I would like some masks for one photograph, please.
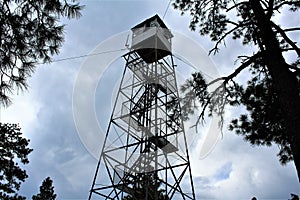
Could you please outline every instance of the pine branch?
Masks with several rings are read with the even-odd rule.
[[[271,21],[272,27],[274,27],[287,42],[287,43],[291,45],[296,52],[299,57],[300,57],[300,48],[286,35],[283,29],[281,29],[278,25]]]

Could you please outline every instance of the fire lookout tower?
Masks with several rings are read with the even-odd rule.
[[[90,192],[89,199],[119,199],[156,200],[179,199],[195,199],[194,189],[188,151],[186,138],[178,99],[179,95],[176,81],[175,68],[172,53],[172,48],[171,38],[174,36],[157,14],[132,28],[132,38],[130,52],[122,56],[126,63],[109,124],[107,130],[103,146]]]

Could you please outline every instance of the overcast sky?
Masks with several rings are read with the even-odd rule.
[[[34,150],[29,156],[30,162],[25,168],[30,176],[22,186],[21,193],[29,198],[37,193],[43,179],[49,176],[53,179],[58,199],[87,199],[97,163],[92,152],[82,139],[83,133],[76,130],[72,107],[73,93],[77,78],[89,58],[72,59],[39,66],[29,81],[30,87],[28,91],[16,94],[13,100],[13,105],[6,109],[1,109],[1,122],[19,123],[25,136],[31,140],[30,145]],[[204,127],[200,127],[199,133],[193,135],[194,142],[190,149],[191,157],[191,165],[197,199],[251,199],[254,195],[259,199],[288,199],[290,193],[299,193],[299,186],[294,165],[290,163],[285,166],[280,165],[276,156],[279,147],[252,147],[240,137],[224,129],[223,137],[217,144],[211,153],[204,159],[199,159],[199,152],[211,124],[207,123]],[[79,20],[66,21],[65,40],[60,55],[55,57],[54,60],[84,55],[101,51],[101,45],[111,37],[130,30],[131,27],[156,14],[163,16],[168,5],[168,1],[157,0],[153,1],[127,1],[117,0],[113,1],[82,1],[86,6]],[[94,101],[95,114],[87,112],[87,119],[94,118],[88,114],[96,115],[101,129],[106,130],[111,110],[111,104],[116,85],[120,78],[124,67],[124,61],[120,59],[114,61],[111,67],[105,71],[94,93],[94,100],[89,99],[85,102]],[[207,52],[214,46],[207,38],[189,31],[188,26],[189,19],[188,15],[182,16],[171,7],[167,11],[164,21],[171,30],[184,35],[194,41]],[[214,66],[220,75],[226,75],[232,71],[237,54],[244,54],[251,53],[251,48],[242,49],[238,42],[228,42],[219,55],[204,58],[215,62]],[[225,115],[226,120],[230,121],[231,117],[238,114],[237,109],[228,109]],[[103,49],[103,51],[122,49],[126,41],[126,37],[112,49]],[[203,66],[202,71],[210,76],[216,76],[217,72]],[[180,77],[184,79],[186,75],[181,67]],[[288,23],[297,22],[296,18],[289,18]],[[176,64],[184,66],[184,63],[179,60],[175,60]],[[101,142],[101,137],[89,139]],[[283,16],[280,20],[284,21],[288,18]],[[78,98],[86,98],[84,94]],[[188,47],[182,45],[183,49]]]

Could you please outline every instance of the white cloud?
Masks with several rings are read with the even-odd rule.
[[[288,198],[289,192],[299,192],[297,185],[296,171],[292,163],[284,167],[280,165],[275,155],[277,150],[276,147],[269,148],[263,147],[250,147],[250,145],[241,140],[241,137],[236,136],[231,133],[226,133],[223,138],[209,156],[202,160],[192,159],[192,170],[196,181],[198,176],[203,179],[205,177],[204,187],[202,186],[203,182],[199,181],[199,184],[195,183],[198,193],[204,192],[217,199],[249,199],[255,195],[261,198],[271,199],[278,198]],[[221,171],[227,169],[224,179],[217,178]],[[287,187],[284,185],[290,185]]]
[[[15,95],[13,98],[13,105],[12,105],[7,108],[0,108],[2,109],[0,115],[1,122],[6,123],[15,123],[19,124],[22,129],[23,134],[27,137],[29,136],[29,132],[36,126],[37,118],[37,114],[39,111],[41,107],[39,103],[32,96],[28,94],[28,90],[23,92],[18,94],[20,95]]]

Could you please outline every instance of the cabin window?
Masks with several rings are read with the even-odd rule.
[[[158,25],[157,21],[153,21],[150,23],[150,27],[159,27],[159,23]]]

